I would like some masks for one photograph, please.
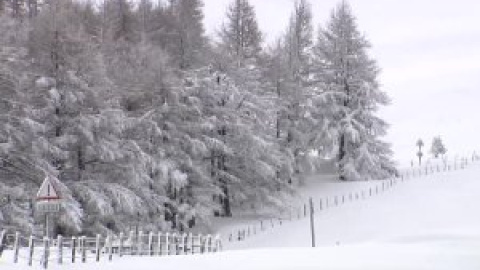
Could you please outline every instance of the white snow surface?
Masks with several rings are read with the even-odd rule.
[[[49,269],[103,269],[107,270],[200,269],[337,269],[367,270],[378,269],[463,269],[480,270],[480,164],[475,163],[463,170],[438,173],[430,176],[408,179],[375,196],[350,202],[315,213],[315,223],[317,248],[310,248],[311,242],[308,218],[283,222],[283,225],[261,232],[242,241],[224,242],[225,251],[216,254],[161,257],[114,258],[113,262],[91,263],[59,266],[52,262]],[[382,184],[378,182],[333,183],[313,177],[308,180],[304,193],[304,197],[313,196],[316,205],[320,198],[330,197],[367,189],[371,186]],[[28,267],[24,261],[14,266],[8,253],[0,261],[0,269],[10,270],[17,269],[37,269],[41,266]],[[226,227],[221,231],[228,231],[232,227]]]

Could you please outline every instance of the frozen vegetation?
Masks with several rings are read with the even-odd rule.
[[[273,211],[280,211],[287,207],[284,202],[294,196],[303,176],[312,168],[310,152],[315,151],[319,158],[331,158],[335,164],[337,179],[345,181],[388,178],[396,173],[389,144],[382,140],[388,124],[377,115],[379,108],[389,103],[389,99],[378,83],[379,66],[369,54],[370,44],[361,31],[347,2],[340,2],[324,25],[313,27],[311,5],[305,0],[295,2],[288,27],[275,44],[264,44],[265,36],[259,29],[254,8],[247,0],[233,0],[216,37],[206,36],[203,24],[203,4],[201,0],[150,1],[107,0],[101,1],[53,0],[6,1],[0,0],[0,199],[0,227],[26,233],[37,232],[43,217],[34,213],[32,199],[46,175],[59,186],[63,199],[63,208],[55,218],[54,233],[66,235],[126,232],[140,225],[142,230],[208,230],[214,217],[230,217],[238,210],[256,210],[267,207]]]

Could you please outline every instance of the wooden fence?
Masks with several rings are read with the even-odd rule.
[[[107,260],[112,261],[115,256],[119,257],[126,256],[157,256],[180,255],[209,253],[221,251],[222,247],[220,236],[205,235],[201,235],[170,233],[155,233],[151,232],[147,233],[140,232],[136,236],[132,231],[127,237],[123,233],[117,236],[113,234],[105,237],[98,235],[95,237],[62,237],[60,234],[56,239],[40,238],[33,236],[24,237],[19,233],[9,234],[4,230],[0,232],[0,258],[4,250],[13,250],[13,263],[19,263],[20,259],[30,266],[35,262],[40,263],[47,270],[49,263],[63,264],[68,263],[85,263],[89,261],[99,262],[101,260]]]

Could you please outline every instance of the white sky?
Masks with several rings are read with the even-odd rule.
[[[416,154],[415,141],[421,137],[429,149],[433,136],[441,135],[448,150],[448,156],[452,158],[472,153],[476,148],[476,136],[480,128],[480,94],[480,0],[458,0],[454,1],[440,0],[350,0],[357,19],[360,30],[365,33],[373,45],[371,55],[377,59],[382,70],[380,80],[393,101],[391,105],[383,109],[380,113],[391,125],[386,141],[392,142],[396,160],[402,165],[408,165]],[[261,30],[267,35],[267,41],[272,41],[284,31],[292,9],[294,0],[249,0],[255,6]],[[232,0],[205,0],[205,21],[207,30],[212,36],[223,22],[226,9]],[[331,11],[337,4],[338,0],[310,0],[313,7],[315,26],[325,23]]]

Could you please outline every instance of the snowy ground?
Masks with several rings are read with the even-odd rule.
[[[369,242],[412,242],[414,239],[440,241],[443,235],[449,239],[458,235],[480,235],[480,164],[474,164],[464,170],[453,171],[415,178],[399,183],[386,191],[372,197],[347,203],[338,207],[332,207],[323,211],[316,211],[315,227],[317,236],[316,240],[318,245],[323,246],[354,244]],[[252,237],[240,242],[226,243],[228,249],[262,248],[271,247],[306,247],[310,245],[309,219],[305,218],[299,221],[285,222],[281,228],[266,231],[256,237]],[[335,183],[326,183],[321,181],[315,185],[312,183],[307,190],[307,196],[314,196],[314,201],[317,205],[319,198],[331,197],[335,194],[348,196],[351,191],[367,190],[369,186],[381,186],[381,182]]]
[[[141,269],[240,269],[383,269],[480,269],[480,164],[472,164],[467,169],[407,180],[378,195],[346,203],[340,206],[316,212],[315,220],[318,248],[309,248],[311,243],[308,219],[292,220],[241,241],[224,242],[226,251],[210,255],[192,255],[155,258],[115,258],[113,262],[94,263],[70,265],[59,267],[52,263],[50,269],[110,269],[114,270]],[[314,195],[316,205],[319,199],[368,189],[379,182],[344,183],[340,184],[331,183],[327,178],[318,179],[314,177],[309,180],[304,196]],[[23,263],[12,265],[11,259],[3,257],[0,262],[0,269],[30,269]]]

